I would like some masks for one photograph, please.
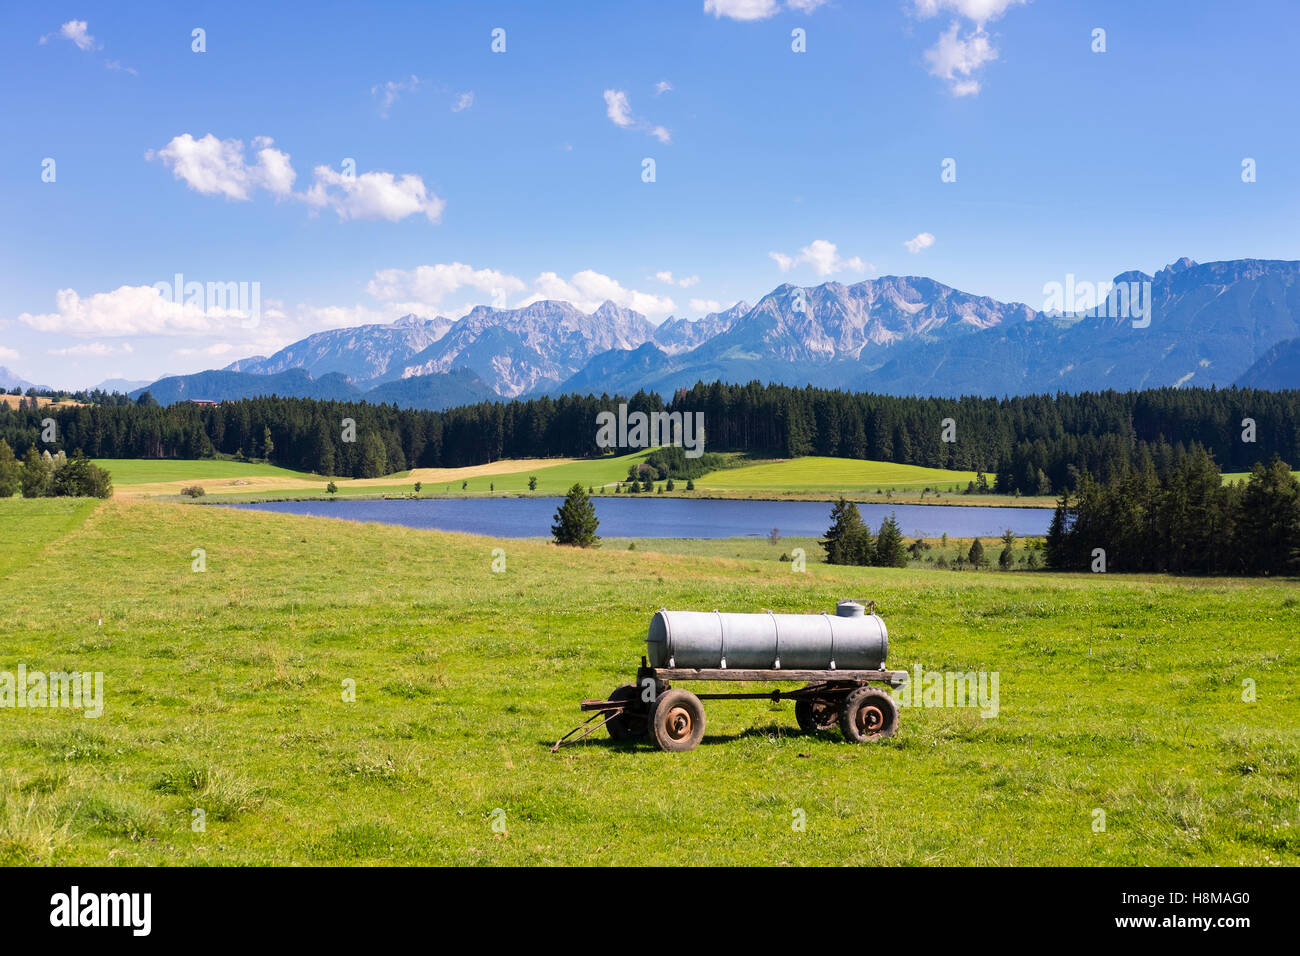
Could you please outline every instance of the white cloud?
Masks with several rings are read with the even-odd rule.
[[[672,285],[677,285],[683,288],[689,288],[697,285],[700,281],[699,275],[693,275],[679,278],[675,277],[671,271],[664,270],[656,273],[654,278],[665,284]]]
[[[962,37],[958,35],[959,26],[955,21],[946,32],[941,35],[935,46],[925,52],[925,57],[930,66],[930,74],[948,81],[952,93],[957,96],[973,95],[978,93],[981,87],[974,75],[987,63],[997,59],[998,53],[992,46],[988,36],[981,28]]]
[[[96,41],[88,32],[88,25],[87,21],[72,20],[63,24],[60,30],[61,35],[70,40],[81,50],[88,51],[96,48]]]
[[[1028,0],[913,0],[913,8],[918,17],[929,18],[945,11],[951,11],[973,21],[980,26],[1003,15],[1010,7],[1024,4]]]
[[[998,19],[1011,7],[1024,4],[1028,0],[912,0],[912,8],[917,17],[928,18],[947,12],[970,20],[974,26],[962,36],[960,24],[954,20],[932,48],[924,52],[931,74],[947,81],[951,92],[956,96],[976,95],[982,88],[977,73],[984,65],[997,59],[998,53],[984,27],[988,22]]]
[[[446,202],[429,190],[419,175],[405,174],[399,178],[388,172],[368,172],[357,175],[346,175],[326,166],[317,166],[314,170],[315,181],[302,197],[309,204],[317,208],[328,207],[334,210],[341,220],[384,220],[395,222],[415,214],[423,214],[433,223],[439,222]]]
[[[71,41],[80,49],[84,51],[90,51],[101,47],[90,33],[89,35],[87,21],[81,20],[71,20],[64,23],[58,32],[45,35],[40,38],[40,44],[46,44],[51,37],[60,36]]]
[[[717,18],[726,17],[741,21],[749,21],[765,19],[776,14],[780,8],[777,0],[705,0],[704,13],[713,15]]]
[[[722,311],[722,305],[719,301],[710,299],[693,298],[689,300],[690,307],[693,311],[702,315]]]
[[[781,10],[781,3],[777,0],[704,0],[704,14],[711,14],[716,18],[726,17],[738,21],[754,21],[766,19],[775,15]],[[810,14],[825,4],[829,0],[786,0],[785,8],[799,13]]]
[[[42,35],[39,39],[39,44],[44,45],[51,39],[62,37],[68,40],[84,52],[89,52],[103,49],[103,45],[96,40],[89,32],[87,20],[71,20],[64,23],[57,32]],[[119,60],[104,60],[104,66],[110,70],[124,72],[134,76],[139,75],[134,68],[123,65]]]
[[[147,160],[160,159],[176,178],[185,182],[190,188],[207,195],[219,194],[234,200],[249,200],[254,188],[261,187],[278,196],[286,196],[290,193],[295,176],[288,154],[272,148],[273,141],[267,137],[258,137],[252,142],[258,161],[251,165],[246,162],[243,141],[236,139],[220,140],[210,133],[197,140],[188,132],[174,138],[160,150],[148,150],[145,155]]]
[[[280,198],[298,199],[317,209],[332,208],[341,219],[374,219],[397,221],[419,213],[438,223],[446,202],[430,190],[419,175],[375,171],[358,174],[339,172],[325,166],[316,166],[312,185],[303,193],[292,192],[296,176],[289,153],[273,148],[273,139],[259,135],[251,143],[257,162],[248,163],[243,142],[237,139],[219,140],[211,133],[197,140],[188,133],[173,138],[163,149],[146,151],[147,160],[160,159],[176,178],[204,195],[222,195],[232,200],[248,201],[259,187]]]
[[[605,300],[613,301],[617,305],[637,311],[649,317],[666,316],[675,309],[673,299],[626,288],[611,277],[591,270],[583,270],[566,279],[553,272],[544,272],[534,280],[532,293],[518,303],[516,307],[547,299],[563,300],[586,312],[595,311]]]
[[[935,242],[935,237],[931,234],[927,232],[921,232],[912,239],[904,241],[904,244],[910,253],[916,254],[927,248],[933,246]]]
[[[451,112],[459,112],[469,108],[474,104],[475,94],[471,91],[458,94],[455,102],[451,108]]]
[[[625,129],[636,129],[646,131],[664,144],[671,144],[671,133],[666,127],[659,125],[653,126],[647,122],[634,116],[630,107],[630,102],[626,92],[614,89],[606,89],[603,94],[608,118],[616,125]]]
[[[221,307],[208,308],[193,302],[177,302],[153,286],[122,286],[112,292],[98,293],[83,298],[73,289],[61,289],[56,294],[56,312],[40,314],[22,313],[17,317],[19,321],[40,331],[85,336],[107,335],[112,336],[147,334],[210,334],[242,323],[247,317],[238,310]]]
[[[662,80],[655,84],[655,91],[656,95],[660,95],[666,92],[673,91],[674,87],[670,81]]]
[[[603,94],[606,105],[607,116],[615,125],[625,128],[631,127],[633,124],[628,97],[625,92],[608,88]]]
[[[71,357],[104,357],[116,354],[130,354],[135,351],[129,343],[123,343],[117,346],[97,341],[88,343],[53,349],[47,349],[47,353],[54,356]]]
[[[380,99],[379,114],[382,118],[388,118],[390,109],[397,101],[403,93],[415,91],[420,85],[421,81],[418,76],[412,75],[407,80],[397,81],[390,81],[372,86],[371,93]]]
[[[382,301],[408,300],[437,309],[446,295],[471,287],[491,299],[524,291],[528,286],[516,277],[491,269],[476,269],[459,261],[448,264],[423,265],[411,270],[389,269],[378,271],[367,285],[368,294]]]
[[[17,360],[20,358],[20,354],[14,350],[0,345],[0,359],[7,360]]]
[[[824,239],[818,239],[801,249],[797,256],[792,256],[779,252],[769,252],[769,256],[777,265],[782,272],[787,272],[800,264],[810,265],[818,276],[826,276],[842,271],[862,272],[874,268],[871,264],[857,256],[846,258],[839,256],[836,244]]]

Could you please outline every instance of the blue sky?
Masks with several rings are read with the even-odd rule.
[[[401,3],[312,5],[226,2],[217,4],[7,3],[0,32],[3,220],[0,243],[0,364],[44,385],[85,386],[114,375],[142,379],[221,366],[324,328],[390,320],[408,311],[457,317],[474,304],[563,297],[589,308],[608,297],[659,320],[754,300],[781,283],[853,282],[885,274],[926,275],[967,291],[1042,306],[1044,284],[1074,276],[1097,281],[1134,267],[1151,272],[1175,259],[1300,258],[1300,132],[1294,119],[1300,6],[1286,2],[1067,2],[1063,0],[666,0],[654,3]],[[254,320],[204,302],[185,306],[152,287],[180,273],[187,281],[258,283],[261,310]],[[940,180],[944,159],[955,159],[956,182]],[[1256,161],[1256,182],[1242,182],[1243,159]],[[193,29],[205,30],[206,52],[193,52]],[[806,52],[793,52],[793,30],[805,30]],[[505,30],[505,52],[492,51],[494,29]],[[1096,28],[1105,29],[1105,53],[1092,51]],[[654,160],[654,182],[643,182],[643,160]],[[43,181],[44,160],[54,159],[54,181]]]

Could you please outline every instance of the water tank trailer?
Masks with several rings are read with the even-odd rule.
[[[582,739],[603,725],[614,741],[647,738],[662,750],[676,752],[694,749],[702,739],[705,727],[704,699],[794,699],[796,724],[807,734],[838,727],[853,742],[873,741],[896,734],[899,710],[889,692],[874,685],[899,686],[907,680],[907,672],[885,670],[889,636],[882,618],[874,613],[874,605],[842,599],[832,614],[733,613],[659,610],[650,621],[646,651],[634,683],[617,687],[607,700],[584,700],[579,708],[592,716],[556,743],[551,751]],[[695,693],[671,686],[673,681],[807,681],[797,690],[748,693]]]

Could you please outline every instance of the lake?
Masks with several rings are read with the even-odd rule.
[[[600,496],[593,498],[602,538],[722,538],[766,535],[775,527],[785,537],[820,536],[828,529],[830,502],[739,500]],[[561,497],[491,498],[288,501],[227,505],[229,507],[480,534],[491,537],[548,537]],[[897,505],[858,503],[864,520],[875,532],[884,518],[893,512],[905,537],[998,537],[1009,527],[1016,535],[1044,535],[1052,518],[1052,509],[1001,507]]]

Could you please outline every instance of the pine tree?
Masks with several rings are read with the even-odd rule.
[[[599,523],[592,503],[580,484],[575,483],[570,489],[564,501],[556,513],[556,523],[552,527],[552,534],[557,544],[584,547],[598,546],[600,538],[595,534]]]
[[[886,567],[907,567],[907,554],[903,542],[903,538],[895,517],[893,513],[883,520],[875,542],[873,564]]]
[[[857,505],[841,497],[833,506],[831,512],[832,524],[820,544],[826,552],[827,563],[842,565],[867,565],[872,563],[874,549],[870,531],[863,522]]]
[[[0,499],[7,499],[13,496],[19,489],[21,483],[22,467],[16,459],[8,442],[0,437]]]
[[[1281,574],[1290,569],[1295,553],[1300,547],[1300,484],[1287,464],[1276,457],[1266,469],[1261,463],[1255,465],[1241,495],[1236,531],[1236,553],[1239,564],[1247,574]]]
[[[21,492],[24,498],[44,497],[47,493],[50,479],[50,469],[33,444],[28,449],[24,457],[20,479]]]
[[[975,569],[979,569],[983,567],[987,564],[987,558],[985,554],[985,550],[980,539],[975,538],[968,552],[967,559]]]

